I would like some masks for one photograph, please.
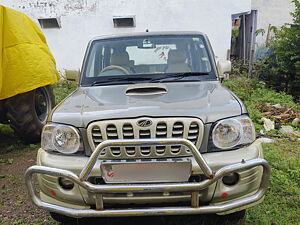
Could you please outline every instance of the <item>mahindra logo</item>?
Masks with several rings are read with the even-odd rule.
[[[152,125],[152,121],[147,119],[142,119],[144,120],[139,120],[137,123],[138,126],[143,127],[147,127]]]

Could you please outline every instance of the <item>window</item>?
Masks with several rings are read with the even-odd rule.
[[[135,26],[135,20],[134,16],[131,16],[127,17],[114,17],[113,19],[114,27],[117,28],[136,27]]]
[[[41,27],[41,28],[46,29],[54,28],[58,28],[62,27],[60,25],[60,21],[56,18],[40,18],[42,19],[38,19],[39,23]]]
[[[173,49],[177,49],[175,44],[167,44],[161,45],[157,44],[154,49],[143,49],[139,48],[136,46],[130,46],[126,48],[127,53],[128,52],[130,59],[134,61],[136,65],[155,64],[167,64],[168,56],[168,52]]]
[[[207,51],[207,48],[202,36],[180,35],[166,35],[148,36],[145,33],[145,36],[134,36],[106,39],[101,39],[93,42],[87,61],[84,74],[85,78],[95,80],[107,77],[123,75],[135,75],[139,74],[141,76],[145,75],[149,76],[159,74],[163,76],[163,74],[178,73],[187,72],[206,73],[209,75],[212,71],[210,57]]]

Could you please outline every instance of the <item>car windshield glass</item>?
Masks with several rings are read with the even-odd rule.
[[[130,80],[131,82],[138,81],[148,81],[159,82],[160,79],[168,81],[177,80],[174,75],[186,76],[187,77],[192,74],[194,76],[199,75],[199,78],[205,75],[211,78],[215,78],[212,67],[210,56],[208,53],[207,46],[202,35],[160,35],[158,36],[141,36],[121,38],[101,39],[92,42],[84,68],[82,82],[83,85],[90,85],[101,84],[102,80],[104,84],[113,83],[118,83]]]

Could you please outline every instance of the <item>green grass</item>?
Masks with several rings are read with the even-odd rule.
[[[268,224],[277,225],[300,225],[300,141],[292,142],[288,139],[284,139],[280,138],[274,143],[263,145],[264,149],[265,157],[269,162],[271,166],[271,175],[270,186],[265,199],[262,203],[248,210],[247,215],[247,224],[268,225]]]

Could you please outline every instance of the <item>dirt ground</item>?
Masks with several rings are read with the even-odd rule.
[[[15,225],[36,224],[34,225],[49,224],[59,224],[50,218],[49,214],[33,205],[33,204],[28,197],[24,182],[24,174],[27,168],[35,164],[35,160],[37,149],[30,148],[20,154],[20,152],[6,155],[0,155],[1,159],[0,168],[0,224]],[[210,215],[204,216],[189,216],[147,217],[141,217],[135,218],[131,217],[127,218],[100,219],[86,219],[74,220],[69,224],[90,224],[113,225],[121,224],[126,225],[172,225],[197,225],[230,224],[233,223],[224,222],[224,218]],[[241,222],[236,222],[233,224],[241,224]]]
[[[36,150],[32,150],[24,153],[19,156],[13,156],[9,158],[3,158],[12,162],[8,163],[0,163],[0,189],[1,187],[0,196],[1,201],[0,210],[1,208],[0,217],[0,224],[24,224],[30,221],[37,223],[45,221],[45,225],[47,220],[48,215],[45,211],[41,210],[32,204],[28,198],[27,193],[24,182],[24,174],[27,168],[35,163]]]

